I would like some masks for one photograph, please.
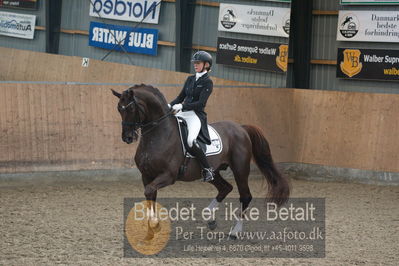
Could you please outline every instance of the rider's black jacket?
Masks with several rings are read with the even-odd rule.
[[[188,77],[184,85],[182,90],[175,100],[170,103],[171,107],[175,104],[182,103],[183,107],[183,111],[187,111],[191,110],[195,111],[201,122],[201,130],[199,136],[200,140],[205,143],[209,145],[211,143],[207,126],[207,115],[204,110],[208,99],[213,90],[213,83],[208,74],[207,72],[196,81],[196,76],[194,75]]]

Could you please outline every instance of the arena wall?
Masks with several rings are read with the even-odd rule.
[[[0,173],[7,173],[58,170],[103,169],[130,167],[134,164],[133,157],[136,145],[125,145],[121,140],[120,118],[116,110],[116,99],[110,92],[110,88],[121,91],[127,88],[129,83],[143,83],[155,84],[170,101],[179,91],[186,74],[102,62],[91,60],[88,68],[81,67],[81,58],[59,56],[23,51],[9,50],[0,62],[1,83],[0,114]],[[257,124],[269,139],[276,162],[301,163],[379,171],[399,172],[399,142],[397,138],[398,126],[396,122],[399,112],[399,95],[289,89],[266,88],[215,79],[215,89],[208,105],[209,121],[232,120],[242,124]],[[122,85],[109,84],[113,82],[127,83]],[[95,83],[109,83],[103,86]]]
[[[57,55],[0,47],[0,53],[1,57],[0,64],[0,81],[36,81],[75,82],[98,83],[126,83],[135,84],[139,83],[162,84],[183,84],[188,74],[177,72],[136,66],[102,61],[90,59],[88,67],[82,67],[83,57]],[[217,78],[213,78],[214,82],[220,85],[255,85],[255,84],[233,81]]]

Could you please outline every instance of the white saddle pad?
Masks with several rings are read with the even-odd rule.
[[[210,145],[206,145],[206,151],[205,155],[208,156],[216,155],[221,153],[223,148],[223,146],[221,138],[217,131],[212,127],[213,126],[208,125],[208,129],[210,137],[211,143]],[[176,117],[178,121],[179,131],[181,142],[183,153],[185,155],[186,151],[182,137],[180,124],[179,121],[184,119]],[[187,153],[187,157],[194,158],[191,154]]]

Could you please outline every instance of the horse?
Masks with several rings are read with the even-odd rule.
[[[178,173],[184,159],[177,121],[170,109],[164,95],[156,88],[149,85],[141,84],[133,86],[121,93],[111,89],[113,94],[119,99],[117,107],[122,119],[122,139],[125,143],[130,144],[139,139],[139,129],[141,129],[141,135],[134,159],[137,167],[141,173],[144,187],[144,194],[147,201],[156,203],[157,190],[173,184],[177,181],[193,181],[201,178],[201,169],[199,163],[195,160],[190,160],[183,175]],[[209,183],[216,187],[218,192],[215,198],[208,207],[211,210],[225,199],[228,194],[233,190],[233,186],[221,176],[220,171],[225,170],[229,167],[232,171],[240,196],[239,200],[241,205],[241,216],[245,216],[245,211],[252,200],[252,196],[248,184],[248,179],[250,171],[250,163],[252,157],[268,183],[268,191],[267,198],[279,206],[289,200],[290,188],[288,178],[280,174],[273,161],[268,141],[258,127],[250,125],[243,125],[230,121],[222,121],[211,124],[221,136],[223,149],[220,154],[207,157],[215,172],[214,180]],[[152,238],[159,228],[159,223],[153,213],[153,206],[148,223],[147,240]],[[233,238],[236,233],[242,231],[242,220],[236,223],[229,235]],[[212,221],[207,224],[212,229],[216,228],[216,221]]]

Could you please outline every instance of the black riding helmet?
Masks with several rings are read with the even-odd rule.
[[[197,51],[192,57],[192,58],[191,62],[198,61],[207,62],[209,63],[209,67],[208,71],[211,68],[212,64],[212,57],[208,52],[202,51]]]

